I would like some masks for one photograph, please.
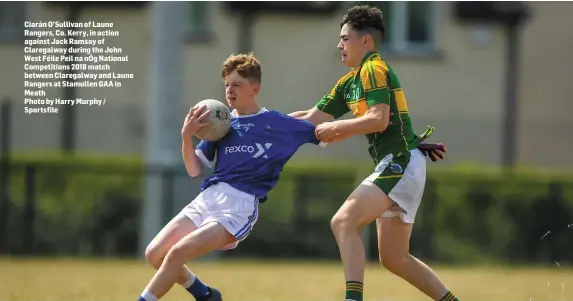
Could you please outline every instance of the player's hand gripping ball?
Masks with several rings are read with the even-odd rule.
[[[214,99],[205,99],[196,104],[193,108],[200,109],[198,108],[204,107],[201,111],[198,116],[204,117],[201,120],[201,127],[193,133],[195,136],[202,140],[209,141],[217,141],[224,137],[229,131],[231,124],[231,118],[229,108],[223,103]]]

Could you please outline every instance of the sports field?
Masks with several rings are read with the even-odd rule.
[[[71,301],[107,300],[120,301],[135,301],[152,275],[153,269],[141,261],[97,260],[10,259],[4,258],[0,260],[0,301],[36,300]],[[296,262],[220,261],[195,263],[191,268],[208,284],[212,284],[223,291],[225,300],[264,301],[333,301],[342,300],[344,285],[341,268],[338,263]],[[459,268],[437,268],[442,277],[464,301],[501,301],[534,300],[573,301],[573,269],[557,266],[548,268],[487,268],[483,267]],[[365,301],[428,300],[423,295],[377,265],[370,265],[367,270],[365,289]],[[194,300],[180,287],[175,287],[163,300]]]

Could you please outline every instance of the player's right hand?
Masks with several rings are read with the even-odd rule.
[[[202,111],[207,107],[204,105],[197,107],[192,107],[186,117],[184,123],[181,134],[183,138],[190,137],[196,133],[202,128],[211,124],[210,122],[202,122],[202,120],[206,118],[209,114],[211,110]]]

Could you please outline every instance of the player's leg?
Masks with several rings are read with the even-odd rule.
[[[221,224],[212,222],[202,226],[196,230],[179,240],[168,252],[160,267],[146,287],[139,299],[141,301],[156,301],[165,295],[171,288],[175,284],[181,268],[187,261],[195,259],[208,253],[214,250],[220,249],[229,244],[235,242],[235,237],[226,230]]]
[[[195,206],[198,211],[210,212],[201,216],[202,220],[197,222],[198,218],[189,211],[184,209],[183,212],[196,223],[200,225],[199,229],[189,234],[177,242],[168,252],[160,268],[142,295],[140,300],[155,301],[166,293],[173,285],[177,277],[175,266],[181,262],[180,266],[188,261],[196,258],[213,250],[225,250],[234,248],[249,235],[258,218],[258,199],[251,195],[239,191],[224,183],[220,183],[206,189],[188,208]],[[221,300],[221,295],[217,290],[210,288],[206,299],[210,301]]]
[[[363,243],[359,232],[367,225],[371,223],[390,207],[391,203],[388,197],[384,195],[380,189],[373,184],[368,182],[362,182],[351,194],[332,219],[331,226],[338,245],[342,263],[344,268],[346,284],[345,300],[349,300],[362,301],[365,264],[365,253]]]
[[[433,270],[424,263],[409,253],[410,236],[412,231],[413,224],[404,222],[398,217],[389,217],[387,218],[380,218],[377,223],[379,258],[383,266],[389,271],[405,280],[434,300],[454,301],[459,299],[452,295],[444,284]]]
[[[147,247],[145,255],[150,264],[157,269],[159,269],[165,257],[170,249],[180,240],[197,229],[195,222],[183,213],[174,217],[157,235]],[[184,288],[197,299],[201,299],[209,294],[209,288],[193,273],[189,269],[186,265],[182,265],[179,272],[176,282]],[[200,215],[191,205],[182,210],[188,214],[194,214],[196,222],[199,223]]]
[[[146,258],[151,265],[157,269],[160,267],[163,260],[171,247],[184,237],[197,229],[197,226],[186,215],[179,214],[172,219],[156,236],[147,247],[145,254]],[[182,285],[188,281],[191,277],[191,272],[187,267],[183,265],[180,270],[177,280],[177,283]]]
[[[421,201],[424,189],[426,176],[426,163],[422,153],[417,149],[410,152],[409,156],[401,156],[387,163],[379,177],[369,179],[381,189],[392,201],[392,205],[377,222],[379,257],[382,264],[391,272],[407,281],[434,300],[451,301],[459,300],[451,294],[435,273],[425,264],[410,254],[409,249],[410,238],[416,214]]]

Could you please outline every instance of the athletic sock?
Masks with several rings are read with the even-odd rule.
[[[363,283],[359,281],[347,281],[346,283],[345,300],[363,301]]]
[[[198,277],[196,277],[192,272],[191,275],[188,281],[184,284],[183,285],[186,290],[193,295],[196,299],[203,298],[209,295],[210,293],[209,287],[200,281]]]
[[[461,301],[450,291],[449,291],[438,301]]]
[[[139,301],[158,301],[157,297],[155,297],[152,293],[147,290],[144,290],[138,300]]]

